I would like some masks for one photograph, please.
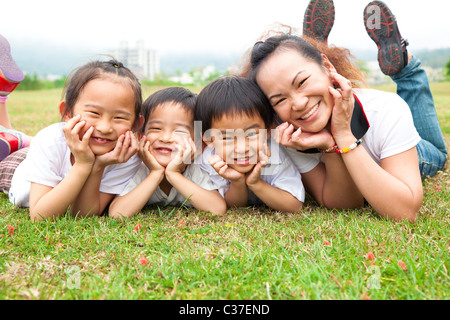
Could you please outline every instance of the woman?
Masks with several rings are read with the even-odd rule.
[[[264,41],[256,43],[252,50],[249,67],[245,75],[253,79],[265,93],[282,122],[277,128],[276,140],[287,148],[302,175],[302,180],[307,190],[320,204],[330,208],[350,208],[362,206],[365,200],[383,217],[415,221],[423,196],[421,176],[431,176],[444,167],[447,153],[437,119],[433,101],[425,72],[419,66],[421,62],[406,51],[406,42],[401,38],[395,19],[389,9],[381,1],[372,1],[364,10],[366,30],[379,48],[378,61],[384,72],[392,77],[397,84],[398,95],[375,90],[358,88],[364,77],[351,62],[349,50],[327,46],[326,40],[333,22],[314,26],[305,22],[304,33],[312,37],[299,37],[287,34],[271,37]],[[324,7],[334,12],[334,7],[331,0],[312,0],[305,15],[305,21],[321,21],[325,19],[314,19],[315,15],[327,13]],[[381,21],[381,28],[370,21],[376,13]],[[327,18],[334,19],[334,13]]]

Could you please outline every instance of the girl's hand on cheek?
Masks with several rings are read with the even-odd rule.
[[[121,135],[118,139],[115,148],[111,151],[105,154],[96,157],[96,163],[100,166],[106,167],[108,165],[114,164],[123,163],[127,162],[139,149],[137,141],[135,137],[130,130],[125,133]]]
[[[81,120],[81,116],[77,115],[67,121],[63,128],[63,132],[68,146],[70,150],[74,157],[76,163],[81,163],[91,165],[95,162],[95,156],[89,146],[89,141],[94,129],[93,127],[90,127],[84,134],[80,141],[80,134],[81,130],[85,127],[86,123],[84,120]]]

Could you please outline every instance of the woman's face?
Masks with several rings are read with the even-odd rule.
[[[300,128],[306,132],[319,132],[328,124],[334,104],[332,97],[329,92],[329,86],[333,86],[329,74],[330,71],[337,71],[325,56],[323,56],[324,66],[319,65],[313,61],[306,59],[294,49],[277,51],[270,56],[262,64],[256,78],[257,83],[269,99],[274,109],[282,121],[292,124],[296,128]]]

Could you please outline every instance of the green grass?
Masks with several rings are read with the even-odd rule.
[[[12,206],[5,195],[0,196],[0,299],[239,299],[290,299],[336,299],[429,300],[450,298],[449,274],[450,258],[449,172],[448,168],[423,183],[425,194],[417,223],[389,221],[379,217],[370,207],[356,210],[325,210],[308,199],[303,210],[296,214],[282,214],[263,208],[245,208],[229,210],[227,215],[219,218],[199,211],[174,208],[147,208],[135,217],[122,221],[104,217],[78,219],[66,216],[54,222],[46,221],[31,224],[27,209],[19,209]],[[60,91],[14,92],[8,102],[13,125],[32,135],[44,126],[59,120],[58,107]],[[432,87],[440,120],[447,142],[449,137],[450,83],[435,83]],[[397,264],[401,260],[406,264],[406,272]],[[157,88],[145,88],[146,96]],[[374,261],[367,258],[368,252],[374,253]],[[13,234],[9,234],[8,226],[15,228]],[[142,226],[139,230],[134,230],[138,224]]]

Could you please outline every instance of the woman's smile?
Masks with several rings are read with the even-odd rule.
[[[300,117],[300,120],[305,121],[311,121],[317,113],[318,110],[320,105],[320,102],[315,105],[304,115]]]

